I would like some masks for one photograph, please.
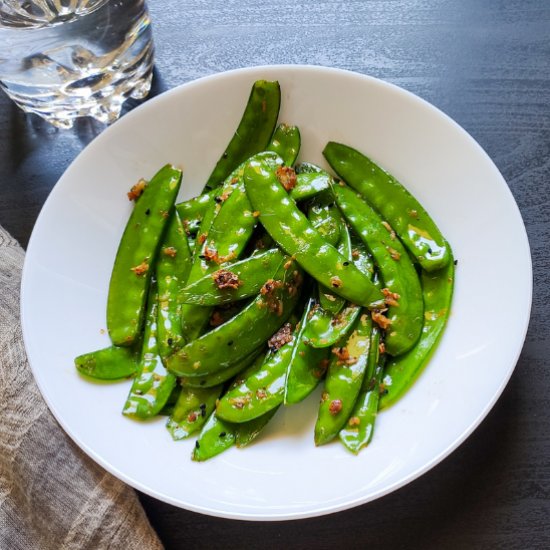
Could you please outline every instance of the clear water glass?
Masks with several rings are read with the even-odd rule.
[[[0,0],[0,86],[25,112],[36,113],[58,127],[70,128],[77,117],[90,116],[104,123],[113,122],[119,117],[122,105],[127,98],[143,99],[148,93],[151,85],[153,58],[153,45],[150,21],[145,0]]]

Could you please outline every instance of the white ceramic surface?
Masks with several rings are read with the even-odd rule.
[[[22,319],[25,342],[33,372],[46,401],[61,425],[82,449],[106,469],[139,490],[177,506],[222,517],[256,520],[304,518],[349,508],[385,495],[421,475],[455,449],[485,417],[506,385],[522,349],[530,312],[532,281],[529,247],[519,211],[500,173],[482,149],[464,130],[434,107],[406,91],[367,76],[321,67],[282,66],[245,69],[208,77],[179,87],[145,103],[105,131],[79,155],[52,191],[38,219],[28,249],[22,282]],[[139,424],[120,414],[130,383],[96,384],[79,378],[73,366],[74,356],[110,343],[104,331],[107,288],[116,249],[131,207],[125,193],[139,177],[149,177],[164,163],[171,162],[185,169],[181,200],[197,194],[237,125],[254,79],[279,79],[282,89],[281,121],[299,125],[304,143],[299,159],[324,164],[321,152],[327,140],[342,141],[368,154],[409,188],[433,216],[452,245],[458,260],[455,297],[448,329],[426,371],[406,397],[378,418],[374,441],[356,458],[337,443],[316,449],[312,441],[318,393],[299,405],[280,411],[256,444],[244,450],[232,449],[207,463],[195,464],[189,458],[194,441],[173,443],[161,420]]]

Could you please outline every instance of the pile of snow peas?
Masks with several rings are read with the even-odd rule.
[[[403,396],[424,368],[442,334],[450,312],[456,265],[449,245],[425,209],[396,179],[352,147],[329,141],[322,153],[336,175],[308,162],[296,163],[301,144],[299,128],[278,122],[281,94],[278,82],[255,81],[238,128],[205,185],[201,196],[176,204],[183,173],[168,164],[148,181],[140,180],[127,195],[135,204],[119,245],[108,291],[107,324],[112,346],[76,357],[75,366],[83,376],[108,380],[134,378],[122,414],[139,421],[166,414],[166,426],[174,441],[197,435],[192,458],[202,462],[234,446],[244,447],[254,440],[281,406],[290,406],[305,399],[320,384],[324,384],[314,436],[316,446],[338,439],[355,454],[372,440],[377,413]]]

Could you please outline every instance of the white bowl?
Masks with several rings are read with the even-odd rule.
[[[380,497],[417,478],[447,456],[475,429],[497,400],[512,373],[522,347],[530,313],[532,277],[529,247],[520,213],[502,176],[480,146],[458,125],[434,107],[402,89],[370,77],[334,69],[305,66],[273,66],[244,69],[211,76],[184,85],[147,102],[107,129],[78,156],[54,188],[38,219],[28,247],[22,283],[22,324],[29,360],[42,394],[59,423],[82,449],[111,473],[143,492],[177,506],[211,515],[250,520],[278,520],[310,517],[353,507]],[[172,442],[162,419],[140,424],[120,415],[131,382],[95,384],[78,377],[73,365],[74,356],[110,344],[104,331],[107,288],[117,246],[132,206],[124,194],[139,177],[150,177],[162,164],[171,162],[185,169],[180,200],[197,194],[240,120],[252,83],[259,78],[280,80],[282,91],[281,121],[300,126],[303,144],[300,159],[325,165],[321,152],[329,139],[346,143],[369,155],[398,178],[427,208],[451,244],[458,262],[452,315],[442,341],[421,378],[398,404],[378,416],[373,443],[355,458],[337,442],[315,449],[312,436],[319,394],[301,404],[280,411],[258,441],[247,449],[232,449],[204,464],[189,460],[194,441]]]

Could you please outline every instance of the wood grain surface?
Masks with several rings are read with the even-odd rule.
[[[503,548],[550,549],[550,309],[550,222],[550,3],[546,0],[421,0],[323,1],[149,0],[157,48],[154,94],[198,77],[236,67],[278,63],[309,63],[344,68],[379,77],[420,95],[450,115],[480,143],[502,172],[521,210],[531,244],[535,283],[531,323],[524,348],[510,384],[488,417],[467,441],[440,465],[399,491],[356,509],[322,518],[280,523],[250,523],[216,519],[178,509],[143,495],[142,503],[167,548],[299,548],[472,549]],[[76,156],[104,127],[84,119],[71,131],[57,131],[38,119],[25,116],[2,94],[0,98],[0,221],[25,247],[40,209],[53,185]],[[490,319],[490,304],[480,304],[480,314]],[[514,250],[509,250],[510,269],[514,269]],[[331,472],[319,472],[319,484]]]

